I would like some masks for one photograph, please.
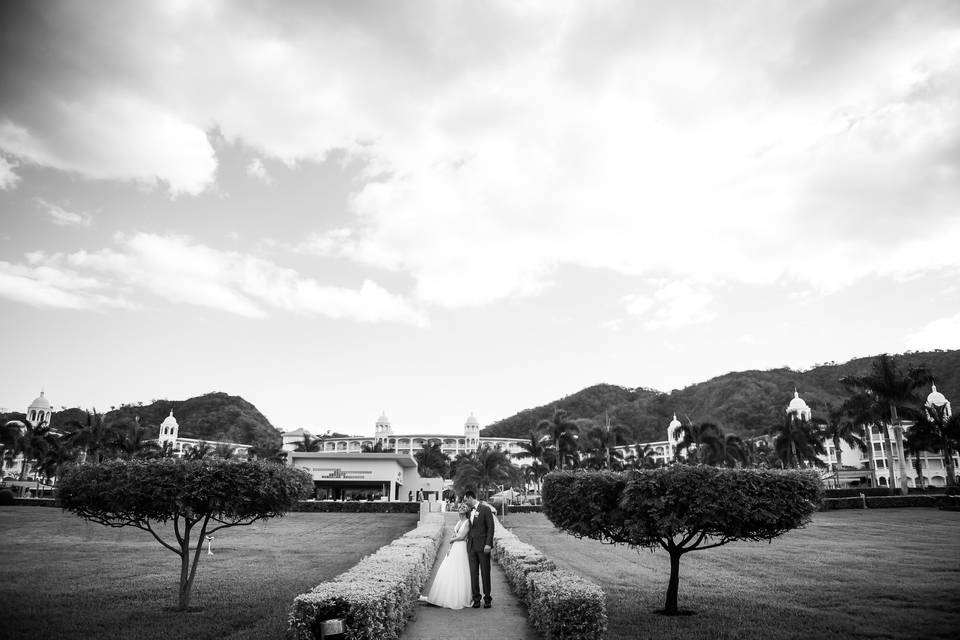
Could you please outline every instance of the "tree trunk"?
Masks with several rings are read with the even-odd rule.
[[[184,611],[188,608],[191,592],[192,585],[190,579],[190,557],[189,538],[187,536],[181,546],[181,567],[180,582],[178,594],[178,603],[177,610]]]
[[[681,551],[670,549],[670,566],[671,570],[663,613],[667,615],[676,615],[679,613],[678,606],[678,596],[679,570]]]
[[[955,470],[953,462],[953,450],[948,446],[943,447],[943,455],[947,476],[947,486],[956,486],[956,479]]]
[[[903,434],[903,429],[899,419],[896,406],[890,402],[891,417],[891,421],[895,426],[895,435],[897,443],[897,465],[900,476],[900,491],[901,495],[908,495],[908,479],[904,454],[902,434]]]
[[[878,481],[876,471],[876,466],[872,436],[872,427],[869,425],[864,425],[864,431],[866,440],[870,474],[871,474],[871,488],[874,488],[878,486]]]
[[[892,444],[889,432],[889,426],[883,423],[880,427],[883,439],[886,457],[886,461],[888,470],[888,488],[890,495],[893,495],[895,491],[895,466],[893,458]]]
[[[842,465],[842,457],[840,447],[840,438],[836,435],[834,435],[833,440],[835,447],[835,455],[836,459],[835,468],[835,485],[839,490],[839,472]]]

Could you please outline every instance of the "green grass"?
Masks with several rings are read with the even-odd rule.
[[[698,640],[727,638],[764,640],[828,638],[955,639],[960,637],[960,513],[917,508],[910,509],[852,510],[818,513],[808,527],[791,532],[769,543],[737,543],[682,556],[679,595],[680,608],[696,612],[690,616],[666,617],[653,612],[662,608],[669,574],[669,559],[664,551],[637,550],[577,539],[554,528],[540,513],[509,516],[505,525],[525,541],[538,548],[559,565],[596,581],[603,587],[607,600],[610,639],[642,638]]]
[[[190,612],[175,612],[180,558],[160,545],[147,533],[132,528],[114,529],[87,522],[54,508],[2,507],[0,511],[0,639],[109,639],[168,640],[172,638],[211,639],[241,639],[280,638],[284,634],[288,609],[294,597],[349,568],[360,559],[416,525],[417,514],[292,513],[280,519],[219,531],[213,543],[213,556],[202,554],[193,591]]]

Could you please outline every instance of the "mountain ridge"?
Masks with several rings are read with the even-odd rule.
[[[643,387],[631,388],[603,383],[589,386],[575,393],[543,405],[522,410],[510,417],[492,423],[480,430],[483,436],[527,438],[540,419],[550,419],[555,408],[565,409],[571,419],[588,419],[601,424],[609,414],[611,423],[626,426],[635,442],[665,440],[667,426],[675,413],[682,422],[715,422],[727,432],[746,437],[760,435],[779,421],[796,388],[812,410],[815,417],[823,415],[829,405],[838,406],[850,395],[839,381],[843,376],[867,374],[877,355],[852,359],[843,363],[828,362],[803,370],[780,368],[730,372],[669,392]],[[901,369],[925,364],[933,373],[938,389],[953,402],[960,398],[960,349],[892,354]],[[921,399],[927,395],[920,390]]]

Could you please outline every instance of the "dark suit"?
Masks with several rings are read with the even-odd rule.
[[[482,583],[484,599],[488,604],[491,600],[491,554],[483,551],[485,546],[493,547],[494,519],[490,507],[482,502],[475,507],[476,513],[472,518],[471,528],[466,539],[472,589],[472,597],[474,602],[479,602],[481,598],[480,580],[482,576]]]

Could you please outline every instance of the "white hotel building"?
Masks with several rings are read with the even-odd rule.
[[[442,451],[454,459],[458,454],[476,451],[480,446],[488,445],[492,448],[500,448],[508,453],[513,454],[521,452],[519,443],[526,442],[526,439],[503,437],[482,437],[478,420],[471,414],[465,421],[463,434],[440,434],[422,433],[410,435],[395,435],[388,417],[384,414],[375,422],[374,436],[323,437],[323,441],[319,450],[323,452],[358,453],[366,446],[372,448],[379,442],[384,450],[392,449],[397,453],[413,455],[425,445],[439,444]],[[312,436],[310,431],[303,429],[283,433],[283,450],[294,451],[298,443],[302,442],[305,435]]]

